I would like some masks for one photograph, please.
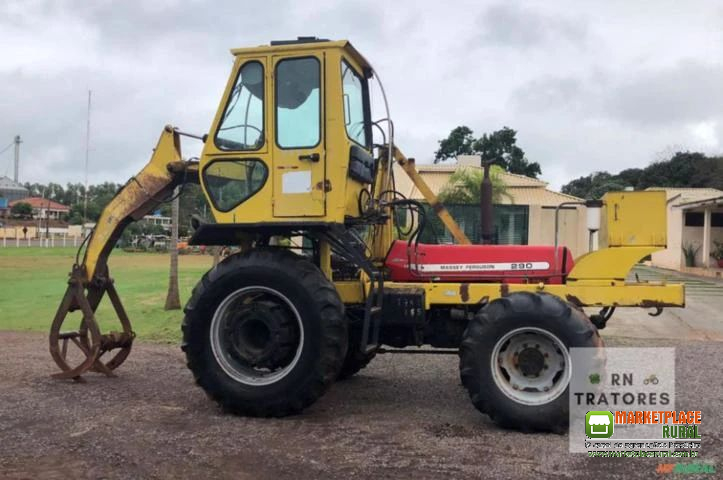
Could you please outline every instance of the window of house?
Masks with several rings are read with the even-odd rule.
[[[527,245],[528,241],[529,207],[525,205],[494,205],[496,244]]]
[[[685,212],[685,226],[692,227],[704,227],[704,212]],[[711,227],[723,227],[723,212],[711,212]]]
[[[314,57],[284,59],[278,63],[276,67],[275,84],[276,88],[275,102],[276,118],[276,142],[279,147],[289,149],[312,148],[320,142],[321,133],[320,62]]]
[[[238,77],[230,96],[215,138],[215,144],[219,149],[236,151],[251,150],[258,150],[264,143],[264,73],[262,64],[256,61],[252,61],[243,65],[239,71]]]
[[[494,205],[494,222],[495,236],[492,243],[499,244],[528,245],[529,205]],[[480,205],[460,204],[445,204],[449,212],[472,243],[479,243],[481,238]],[[427,225],[420,237],[420,241],[424,243],[453,243],[453,236],[444,226],[431,207],[425,205]]]
[[[252,196],[262,188],[266,181],[268,174],[268,169],[262,161],[255,159],[233,159],[231,160],[213,160],[204,170],[204,184],[215,207],[220,211],[225,212],[229,211]]]

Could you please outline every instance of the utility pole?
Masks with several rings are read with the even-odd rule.
[[[14,149],[14,180],[17,184],[19,181],[19,161],[20,145],[22,142],[20,135],[16,135],[14,139],[15,148]]]
[[[90,132],[90,124],[91,102],[91,96],[92,92],[90,89],[88,92],[87,119],[86,138],[85,172],[85,188],[83,216],[83,226],[81,230],[82,231],[87,221],[88,190],[88,178],[89,156]]]
[[[49,235],[49,223],[50,217],[49,219],[50,213],[50,209],[51,205],[50,194],[47,195],[47,205],[45,214],[46,226],[46,242],[48,241]]]

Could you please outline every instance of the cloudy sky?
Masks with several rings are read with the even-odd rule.
[[[387,91],[401,149],[421,162],[430,162],[438,141],[457,125],[467,125],[479,134],[506,126],[519,130],[518,142],[530,159],[541,163],[544,179],[557,187],[573,178],[603,169],[612,171],[646,164],[682,149],[719,153],[723,150],[723,9],[721,1],[477,1],[267,1],[219,0],[211,2],[170,0],[0,1],[0,150],[12,141],[14,134],[22,135],[21,181],[45,182],[83,181],[87,91],[93,91],[89,180],[123,182],[145,164],[163,126],[169,122],[188,131],[206,133],[215,112],[233,60],[228,49],[307,35],[350,40],[373,63]],[[12,148],[0,155],[0,174],[12,175]],[[200,148],[190,140],[184,140],[184,154],[197,154]]]

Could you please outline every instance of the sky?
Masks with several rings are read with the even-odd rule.
[[[723,4],[719,1],[478,1],[263,1],[219,0],[211,2],[170,0],[69,1],[4,0],[0,5],[0,151],[18,134],[22,136],[20,182],[84,182],[88,89],[92,90],[89,182],[123,182],[145,165],[164,125],[171,123],[187,132],[207,133],[233,63],[229,48],[259,45],[303,35],[350,40],[373,65],[387,92],[399,147],[420,163],[431,162],[439,141],[458,125],[467,125],[478,135],[507,126],[518,130],[518,144],[531,160],[541,163],[543,177],[553,188],[594,171],[642,167],[682,149],[720,155],[723,150]],[[12,176],[12,148],[0,155],[0,175]],[[184,138],[184,156],[199,155],[201,143]]]

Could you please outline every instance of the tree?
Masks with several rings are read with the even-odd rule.
[[[583,198],[592,199],[600,198],[605,192],[613,190],[621,190],[631,187],[636,190],[643,190],[650,187],[675,187],[710,188],[723,189],[723,157],[709,157],[699,152],[677,152],[669,160],[657,161],[652,163],[643,169],[633,168],[623,170],[617,174],[612,174],[608,172],[595,172],[587,176],[576,178],[562,187],[562,192]]]
[[[477,152],[481,155],[483,161],[491,161],[510,172],[524,175],[530,177],[537,178],[541,173],[540,165],[536,162],[530,163],[525,157],[524,151],[516,145],[516,131],[507,127],[501,129],[490,134],[483,134],[473,145],[473,150]]]
[[[443,186],[438,196],[439,200],[448,204],[479,204],[480,198],[481,185],[483,177],[483,170],[474,168],[458,168],[450,177],[446,185]],[[491,172],[490,176],[493,186],[493,203],[500,203],[503,197],[511,198],[506,190],[506,186],[502,181],[500,177],[501,167],[493,166]]]
[[[181,191],[179,209],[179,236],[183,237],[189,235],[190,225],[190,219],[192,215],[197,214],[206,217],[208,210],[208,204],[205,196],[200,186],[196,184],[186,184],[181,187]],[[165,204],[160,207],[161,215],[170,216],[172,208],[169,204]],[[207,218],[206,221],[212,221]]]
[[[611,183],[613,176],[607,172],[594,172],[589,175],[575,179],[562,187],[562,192],[566,194],[575,196],[586,199],[597,199],[600,192],[605,193],[604,188],[600,188],[604,185]]]
[[[516,143],[516,131],[508,126],[489,134],[483,134],[479,139],[474,139],[472,130],[465,126],[459,126],[452,130],[447,138],[439,141],[440,148],[435,152],[435,163],[460,155],[471,154],[479,154],[483,162],[493,162],[509,172],[535,178],[542,173],[539,163],[530,161],[525,157],[525,153]]]
[[[629,186],[624,180],[607,172],[595,172],[587,176],[579,178],[570,182],[562,187],[562,192],[571,195],[586,199],[599,199],[606,193],[610,191],[619,191],[623,190]]]
[[[440,148],[435,153],[435,163],[451,158],[455,158],[460,155],[465,155],[474,154],[472,146],[475,141],[472,130],[465,126],[458,126],[452,130],[447,138],[439,141]]]
[[[27,218],[32,216],[33,210],[32,206],[28,203],[24,202],[19,202],[14,204],[11,208],[11,214],[16,217]]]
[[[620,171],[617,176],[621,183],[627,187],[631,187],[637,190],[644,180],[644,170],[639,168],[631,168]]]

